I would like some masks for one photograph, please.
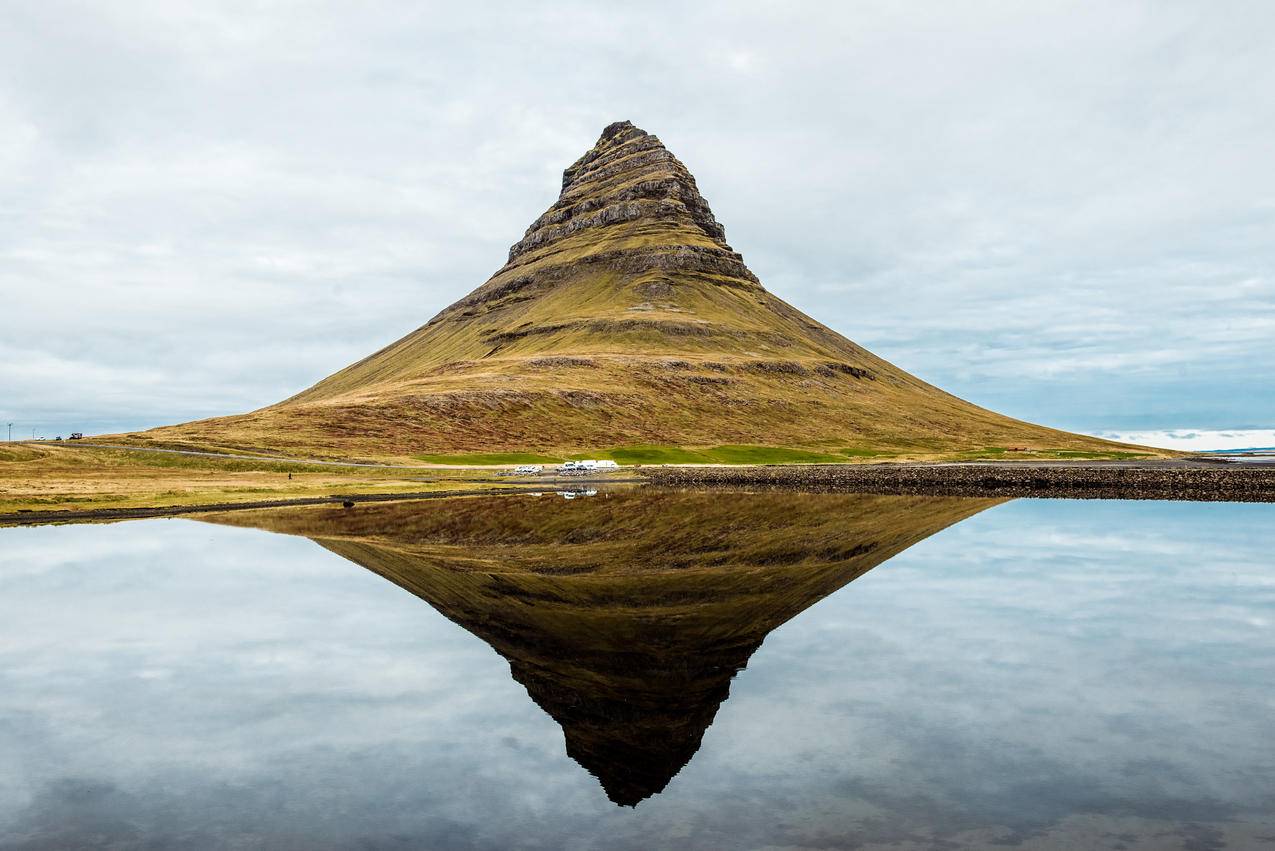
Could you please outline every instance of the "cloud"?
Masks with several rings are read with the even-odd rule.
[[[602,9],[590,3],[336,6],[136,3],[67,8],[52,2],[13,11],[0,38],[0,355],[0,416],[63,431],[105,423],[129,428],[254,408],[283,398],[414,328],[494,272],[525,227],[554,200],[559,174],[610,121],[627,117],[660,136],[694,171],[733,243],[771,290],[885,357],[956,393],[1016,415],[1081,429],[1268,426],[1275,421],[1275,396],[1254,370],[1275,358],[1275,177],[1267,163],[1275,126],[1272,9],[1256,3],[1230,14],[1128,1],[1113,5],[952,3],[921,16],[892,4],[662,4]]]
[[[1118,441],[1177,450],[1196,451],[1248,449],[1260,448],[1265,449],[1275,447],[1275,430],[1269,429],[1251,430],[1180,430],[1158,431],[1117,431],[1093,432],[1096,436]]]

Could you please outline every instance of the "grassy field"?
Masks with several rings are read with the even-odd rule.
[[[995,446],[963,453],[880,453],[847,446],[818,449],[737,444],[697,447],[645,444],[573,453],[488,452],[484,453],[423,454],[409,460],[420,468],[398,469],[205,456],[102,448],[83,445],[21,443],[0,446],[0,514],[24,511],[155,507],[277,500],[344,494],[398,493],[479,488],[495,485],[495,481],[474,481],[490,474],[480,470],[531,463],[553,466],[567,459],[611,459],[624,466],[679,464],[723,464],[734,465],[859,463],[918,460],[1120,460],[1152,456],[1131,452],[1100,453],[1075,451],[1021,452]]]
[[[0,514],[27,510],[124,508],[244,502],[359,493],[391,493],[480,487],[462,480],[460,474],[437,470],[417,476],[413,471],[403,471],[210,458],[205,457],[51,445],[21,444],[0,448]]]
[[[558,463],[564,460],[560,457],[524,452],[491,452],[487,453],[435,454],[421,454],[412,457],[416,460],[428,464],[478,466],[522,465],[537,464],[541,465]]]

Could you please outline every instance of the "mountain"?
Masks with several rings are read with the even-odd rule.
[[[155,429],[139,437],[154,442],[346,457],[529,450],[584,451],[638,445],[697,447],[744,445],[801,447],[854,454],[870,451],[933,453],[1002,448],[1111,452],[1117,444],[1015,421],[951,396],[881,359],[769,293],[726,241],[724,232],[687,168],[655,137],[625,121],[608,126],[594,146],[564,172],[560,197],[510,249],[506,263],[488,281],[407,336],[279,404],[247,414]]]
[[[631,806],[662,790],[696,753],[732,683],[772,630],[881,563],[940,530],[1001,502],[988,499],[792,493],[666,492],[645,490],[564,501],[555,497],[510,496],[364,505],[357,508],[291,508],[204,515],[206,521],[304,536],[414,594],[489,645],[509,663],[511,676],[526,688],[529,697],[563,728],[566,753],[594,776],[614,803]]]

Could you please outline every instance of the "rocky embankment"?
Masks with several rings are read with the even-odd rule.
[[[1008,463],[813,465],[749,467],[688,467],[643,469],[642,473],[655,484],[677,487],[720,486],[915,495],[970,496],[1265,502],[1275,502],[1275,465],[1244,467],[1192,461],[1165,461],[1161,462]]]

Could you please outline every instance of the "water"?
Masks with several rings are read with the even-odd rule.
[[[1267,505],[933,499],[853,496],[605,494],[366,507],[224,514],[217,523],[184,520],[0,530],[0,848],[980,848],[1275,848],[1275,507]]]

